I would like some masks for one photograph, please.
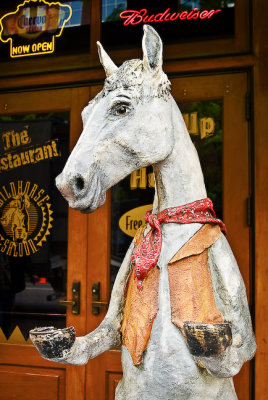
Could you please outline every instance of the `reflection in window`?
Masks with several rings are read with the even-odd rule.
[[[230,0],[179,0],[177,4],[184,6],[184,9],[188,8],[191,9],[198,8],[196,9],[217,8],[234,7],[234,1]]]
[[[121,11],[125,10],[127,6],[127,1],[125,0],[103,0],[102,3],[102,22],[106,22],[120,20],[120,19],[119,15]]]
[[[222,192],[223,194],[222,181],[222,147],[223,143],[222,114],[222,100],[206,100],[208,101],[185,102],[178,104],[181,111],[192,140],[197,150],[199,157],[203,173],[208,196],[213,202],[215,211],[218,218],[223,219]]]
[[[22,343],[27,340],[29,330],[37,326],[48,326],[65,327],[66,309],[58,304],[58,299],[66,299],[67,255],[68,205],[55,186],[55,177],[61,172],[69,154],[69,113],[32,114],[0,117],[0,171],[1,175],[0,192],[0,338]]]
[[[82,19],[82,14],[83,2],[81,1],[72,1],[70,2],[64,2],[64,4],[68,4],[72,9],[72,14],[71,19],[67,22],[66,27],[72,27],[81,25]]]

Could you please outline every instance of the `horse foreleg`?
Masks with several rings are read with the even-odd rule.
[[[115,281],[107,314],[101,324],[92,332],[84,336],[76,338],[72,346],[69,349],[69,343],[64,344],[64,334],[60,346],[62,353],[62,357],[55,357],[56,351],[53,356],[53,343],[54,338],[52,333],[50,340],[48,333],[44,334],[44,341],[48,342],[51,341],[51,346],[50,344],[42,346],[42,338],[40,334],[37,340],[35,334],[29,334],[35,346],[40,348],[40,342],[42,349],[42,356],[48,360],[66,364],[82,365],[87,363],[89,359],[93,358],[106,351],[121,344],[121,323],[124,304],[124,290],[131,268],[131,255],[133,250],[134,244],[132,243],[119,270]],[[46,353],[46,347],[49,347],[49,352]]]

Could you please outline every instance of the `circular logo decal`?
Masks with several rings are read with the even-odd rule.
[[[37,252],[45,241],[46,241],[52,227],[52,213],[50,201],[50,196],[46,194],[44,189],[40,188],[39,185],[20,180],[16,182],[12,182],[0,188],[0,251],[8,256],[19,257],[28,256]]]

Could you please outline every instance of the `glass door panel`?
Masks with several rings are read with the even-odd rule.
[[[144,217],[145,211],[152,208],[154,193],[154,181],[152,167],[148,168],[142,168],[139,170],[134,172],[111,189],[111,248],[110,271],[110,286],[111,290],[118,271],[127,250],[138,228],[145,223]]]
[[[61,171],[67,159],[69,151],[69,112],[52,112],[44,114],[36,114],[12,115],[0,117],[0,278],[0,342],[19,343],[28,342],[28,331],[36,326],[47,326],[64,327],[66,323],[66,310],[58,304],[58,299],[66,299],[67,255],[68,211],[68,204],[62,197],[54,185],[55,178]]]
[[[191,138],[197,150],[203,172],[208,196],[213,202],[215,211],[218,218],[223,219],[223,193],[222,176],[223,144],[222,107],[222,99],[217,99],[215,100],[207,100],[188,102],[178,102],[178,105],[181,111]]]

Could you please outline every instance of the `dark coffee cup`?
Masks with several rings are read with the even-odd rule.
[[[33,329],[29,332],[30,338],[42,356],[49,359],[62,358],[66,354],[66,350],[70,350],[75,341],[76,336],[74,327],[69,327],[61,329],[57,329],[53,327],[41,327]]]
[[[232,333],[231,328],[229,323],[199,323],[188,321],[184,322],[184,330],[189,348],[192,355],[197,356],[210,356],[217,355],[221,354],[224,350],[232,344]]]

